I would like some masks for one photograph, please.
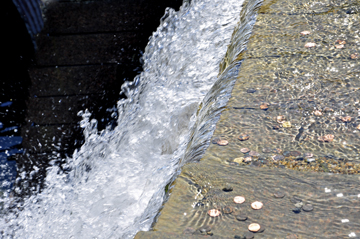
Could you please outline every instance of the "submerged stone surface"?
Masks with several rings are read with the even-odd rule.
[[[209,158],[198,163],[194,163],[185,166],[181,175],[175,182],[171,197],[161,212],[159,219],[154,228],[157,231],[181,234],[189,227],[195,228],[211,224],[213,236],[225,236],[232,237],[245,234],[250,224],[255,222],[268,227],[259,238],[284,238],[289,234],[294,234],[302,238],[341,238],[353,232],[358,235],[360,226],[358,205],[360,190],[358,186],[360,182],[360,178],[352,175],[334,175],[311,172],[299,172],[291,170],[247,167],[240,167],[221,164]],[[304,212],[294,213],[295,204],[288,197],[274,198],[274,191],[280,190],[293,198],[302,200],[307,205],[312,204],[315,210],[308,210],[306,206]],[[231,206],[235,210],[230,214],[222,214],[214,219],[207,214],[207,210],[216,207],[220,208],[224,206]],[[234,190],[230,193],[220,192],[224,182],[232,182]],[[233,200],[234,196],[241,193],[248,199],[242,204],[236,204]],[[260,210],[251,209],[251,203],[258,200],[264,202],[264,207]],[[245,214],[249,219],[243,221],[238,217]],[[345,218],[351,223],[345,225],[340,221]],[[348,196],[340,198],[336,195],[340,192]],[[199,202],[204,204],[200,207],[191,207]]]
[[[251,234],[256,238],[342,238],[360,234],[360,187],[360,157],[360,132],[357,127],[360,123],[360,60],[352,56],[360,52],[359,29],[359,1],[321,0],[290,0],[265,0],[260,8],[246,51],[239,54],[236,60],[242,60],[239,74],[230,99],[217,124],[213,137],[225,138],[232,142],[227,147],[209,146],[200,162],[186,165],[174,183],[170,198],[162,210],[153,229],[157,231],[182,235],[187,229],[211,225],[213,235],[233,237],[246,234],[251,223],[266,225],[266,229],[261,235]],[[233,207],[232,213],[213,218],[206,214],[210,208]],[[244,160],[243,147],[260,154],[250,160]],[[230,47],[221,67],[229,66],[231,57],[236,50]],[[253,210],[250,203],[255,201],[261,201],[265,206],[260,210]],[[237,195],[241,195],[247,199],[243,204],[236,204],[233,199]],[[230,184],[233,190],[229,192],[222,191],[223,184]],[[259,107],[264,101],[269,105],[266,111]],[[315,42],[315,47],[304,47],[307,42]],[[339,39],[346,42],[341,48],[337,47]],[[304,204],[294,206],[294,199]],[[245,141],[239,135],[250,135]],[[241,220],[241,215],[246,215],[247,220]]]

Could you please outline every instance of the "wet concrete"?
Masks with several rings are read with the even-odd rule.
[[[354,56],[360,52],[359,33],[359,1],[335,1],[331,0],[313,1],[273,1],[262,2],[246,51],[239,53],[232,44],[219,69],[223,70],[236,59],[242,62],[232,95],[218,122],[210,144],[201,160],[184,166],[181,173],[171,186],[169,199],[161,210],[153,228],[159,238],[167,238],[169,233],[201,237],[260,238],[340,238],[359,237],[360,174],[359,137],[360,59]],[[248,225],[258,223],[266,228],[263,232],[249,235]],[[255,201],[262,201],[265,207],[254,211],[249,205]],[[153,232],[141,232],[134,238],[151,238]],[[237,204],[232,200],[237,195],[246,197],[245,203]],[[221,210],[220,216],[212,217],[207,213],[211,209]],[[245,221],[236,220],[239,214],[246,214],[249,218]],[[227,140],[228,144],[224,146],[217,144],[215,139]],[[240,148],[249,148],[253,153],[242,154]],[[241,134],[249,135],[248,139],[238,140]],[[273,196],[278,191],[284,194],[283,198]],[[203,226],[208,226],[211,233],[204,233]],[[315,47],[307,47],[306,43],[315,43]],[[310,34],[301,34],[308,30]]]

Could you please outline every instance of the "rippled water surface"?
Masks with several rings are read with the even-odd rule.
[[[165,186],[181,166],[187,144],[191,137],[191,129],[197,119],[195,114],[200,103],[218,78],[219,65],[225,54],[234,28],[238,20],[242,1],[204,0],[187,3],[177,12],[169,9],[159,27],[150,40],[144,54],[144,71],[131,82],[127,82],[122,88],[129,99],[118,102],[118,125],[114,130],[98,132],[96,128],[96,121],[92,120],[90,112],[80,112],[84,119],[81,123],[87,141],[72,157],[67,159],[68,174],[64,174],[55,166],[49,168],[44,191],[27,199],[17,206],[9,195],[3,201],[4,209],[0,221],[0,230],[5,238],[121,238],[133,237],[138,230],[148,230],[163,201]],[[207,100],[218,96],[213,93]]]
[[[212,142],[199,162],[185,165],[175,182],[169,200],[162,210],[153,232],[172,233],[201,236],[210,235],[240,238],[358,238],[360,234],[360,181],[359,147],[360,143],[359,90],[360,85],[359,70],[359,1],[317,0],[265,0],[257,12],[257,18],[245,52],[240,53],[237,59],[242,61],[231,96],[217,124],[212,138]],[[254,223],[260,224],[260,230],[255,233],[250,232],[249,226]],[[256,201],[262,202],[264,207],[254,209],[251,204]],[[235,203],[235,196],[245,197],[244,203]],[[238,49],[236,44],[228,48]],[[249,1],[245,8],[255,1]]]

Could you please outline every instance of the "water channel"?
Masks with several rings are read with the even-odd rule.
[[[196,112],[201,102],[218,79],[219,65],[225,54],[234,28],[238,21],[242,3],[238,1],[212,1],[187,1],[178,12],[168,9],[160,25],[149,41],[143,57],[144,71],[131,82],[124,83],[122,90],[129,98],[118,102],[118,126],[113,130],[98,131],[96,127],[97,122],[91,118],[91,112],[85,111],[79,113],[83,118],[81,125],[84,129],[85,144],[69,158],[65,159],[68,163],[62,166],[71,171],[65,174],[55,165],[49,168],[45,180],[46,188],[43,192],[26,199],[20,203],[16,203],[9,193],[5,193],[2,203],[3,207],[0,225],[2,237],[9,238],[132,238],[137,231],[149,229],[164,199],[165,187],[184,163],[182,159],[191,136],[192,129],[197,119]],[[223,106],[229,96],[231,84],[224,94]],[[214,119],[209,119],[209,124],[215,124]]]
[[[81,122],[86,140],[83,146],[66,160],[69,173],[63,173],[54,165],[48,169],[45,190],[16,205],[8,194],[3,201],[4,213],[0,220],[1,230],[4,238],[133,238],[138,231],[148,231],[152,226],[156,233],[173,233],[192,236],[209,235],[244,238],[355,238],[360,236],[359,145],[359,39],[359,1],[312,0],[272,1],[250,1],[196,0],[189,3],[185,1],[178,13],[168,8],[165,17],[147,45],[143,58],[145,70],[132,81],[124,83],[122,90],[129,98],[118,102],[118,126],[113,130],[98,131],[89,111],[78,112],[84,118]],[[258,223],[265,227],[262,233],[248,235],[249,223]],[[249,204],[254,201],[264,202],[262,210],[253,210]],[[233,199],[240,195],[246,198],[245,204],[236,204]],[[219,211],[219,216],[209,216],[209,210]],[[238,216],[245,214],[248,219],[239,221]],[[167,199],[166,190],[172,193]],[[146,232],[137,235],[146,237]],[[164,198],[168,200],[163,207]]]
[[[235,60],[231,56],[234,48],[231,44],[223,63],[241,62],[239,73],[230,98],[216,126],[210,145],[198,163],[186,164],[171,188],[171,195],[161,212],[151,234],[140,233],[137,238],[145,238],[149,235],[159,236],[175,234],[193,236],[220,236],[234,238],[350,238],[359,236],[359,206],[360,200],[359,187],[359,92],[359,2],[327,1],[263,1],[260,6],[255,7],[255,1],[248,1],[241,14],[240,26],[235,30],[233,43],[240,39],[236,34],[253,12],[258,14],[245,52],[238,52]],[[262,202],[262,207],[257,208],[251,205],[255,201]],[[235,201],[236,196],[245,197],[241,204]],[[251,232],[251,227],[258,229]]]

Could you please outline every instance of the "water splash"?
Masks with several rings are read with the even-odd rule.
[[[70,172],[65,174],[55,165],[48,169],[46,188],[42,193],[32,196],[24,201],[20,210],[7,213],[0,221],[3,237],[28,238],[122,238],[133,237],[138,230],[148,230],[163,201],[164,195],[164,187],[179,169],[190,137],[189,129],[194,124],[199,103],[209,91],[214,83],[218,79],[219,65],[224,56],[241,9],[241,1],[206,0],[185,2],[178,13],[171,9],[167,9],[159,27],[150,40],[143,56],[144,71],[131,82],[126,82],[121,89],[129,98],[118,102],[118,126],[113,130],[97,131],[97,122],[91,119],[91,114],[87,111],[79,113],[83,118],[81,125],[84,129],[86,143],[68,159],[65,166]],[[5,203],[5,210],[9,211],[13,206],[9,199]]]

